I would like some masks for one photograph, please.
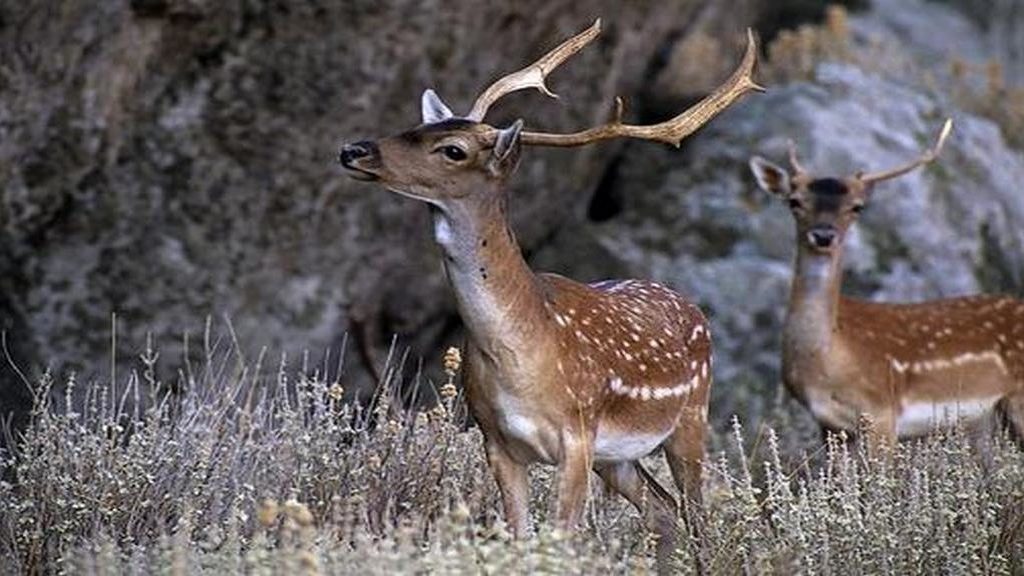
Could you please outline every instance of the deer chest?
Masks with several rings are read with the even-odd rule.
[[[538,409],[522,399],[500,391],[495,397],[492,406],[495,419],[494,424],[506,443],[506,447],[521,461],[536,461],[548,463],[556,463],[560,444],[559,432]]]

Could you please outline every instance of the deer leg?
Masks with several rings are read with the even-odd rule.
[[[706,422],[690,413],[701,408],[689,408],[680,420],[675,430],[662,445],[674,480],[683,498],[684,510],[695,512],[703,507],[702,489],[702,477],[705,446]]]
[[[678,533],[675,514],[676,504],[670,494],[637,462],[620,462],[595,465],[595,470],[608,486],[626,498],[644,518],[646,527],[659,536],[656,549],[658,572],[665,574],[673,573],[671,560],[678,544]],[[650,498],[645,497],[644,489],[645,483],[654,497]]]
[[[506,522],[508,523],[514,536],[519,539],[527,537],[529,530],[529,513],[528,509],[529,497],[528,470],[526,466],[516,461],[496,442],[490,441],[485,444],[486,453],[491,470],[495,477],[502,499]]]
[[[563,460],[559,463],[558,474],[558,501],[556,515],[558,528],[569,530],[576,527],[582,516],[588,490],[589,473],[593,459],[590,449],[593,443],[584,441],[580,438],[567,434],[563,441]]]
[[[663,444],[666,458],[675,483],[682,497],[682,511],[691,540],[691,544],[698,574],[706,573],[706,563],[702,552],[705,548],[702,484],[703,474],[703,461],[705,453],[706,418],[703,417],[705,405],[697,404],[686,409],[675,430]]]
[[[1024,448],[1024,393],[1018,393],[1018,394],[1005,397],[999,403],[998,407],[1010,432],[1011,436],[1018,445]]]

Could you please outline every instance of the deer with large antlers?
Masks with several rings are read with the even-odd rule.
[[[608,281],[586,285],[552,274],[536,274],[529,268],[508,225],[506,183],[516,169],[523,145],[580,146],[611,138],[631,137],[675,144],[749,91],[761,89],[751,78],[756,50],[751,36],[741,65],[725,84],[690,109],[661,124],[638,126],[623,123],[621,100],[610,123],[571,134],[553,134],[524,131],[521,119],[500,130],[482,122],[491,105],[510,92],[534,87],[551,96],[544,80],[556,67],[597,37],[601,21],[560,45],[528,67],[499,79],[481,94],[466,117],[456,117],[430,89],[422,95],[422,125],[393,137],[342,146],[340,160],[354,178],[379,182],[392,191],[430,204],[436,241],[444,253],[444,268],[469,335],[464,382],[468,404],[484,435],[487,458],[501,492],[506,518],[516,536],[528,533],[527,465],[539,462],[558,466],[557,521],[562,528],[573,527],[582,516],[591,469],[638,508],[646,485],[658,501],[645,512],[648,523],[663,535],[660,558],[672,550],[676,508],[672,498],[641,466],[638,459],[663,447],[673,476],[686,501],[699,502],[711,366],[711,344],[707,321],[696,306],[662,285],[638,280]]]
[[[789,307],[783,334],[783,379],[789,390],[809,408],[824,430],[855,432],[865,418],[870,428],[870,445],[891,444],[898,438],[916,437],[959,422],[968,424],[997,411],[1005,418],[1017,440],[1024,440],[1024,302],[1007,297],[975,296],[908,304],[873,303],[841,296],[843,243],[847,233],[869,201],[875,184],[907,173],[936,159],[953,125],[947,119],[933,148],[903,166],[873,174],[860,173],[844,178],[813,178],[801,165],[791,142],[789,156],[792,173],[756,155],[749,161],[760,188],[787,201],[796,223],[798,248]]]

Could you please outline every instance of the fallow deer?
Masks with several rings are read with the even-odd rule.
[[[789,157],[792,173],[756,155],[749,163],[760,187],[787,202],[796,222],[798,248],[788,312],[783,333],[783,381],[790,391],[809,408],[824,430],[855,432],[865,418],[870,430],[869,445],[891,444],[898,438],[916,437],[959,422],[969,424],[997,410],[1004,416],[1017,439],[1024,439],[1024,302],[1009,297],[977,296],[901,304],[862,301],[841,295],[843,245],[847,233],[869,201],[875,184],[907,173],[936,159],[953,125],[947,119],[934,146],[917,159],[895,169],[873,174],[858,173],[846,178],[814,178],[800,165],[794,144],[790,144]]]
[[[721,87],[690,109],[665,122],[653,125],[622,124],[622,102],[610,123],[571,134],[524,132],[521,119],[500,130],[482,122],[490,106],[507,93],[532,87],[550,95],[544,77],[598,35],[600,20],[525,68],[500,79],[482,92],[466,117],[456,117],[430,89],[422,95],[422,125],[396,136],[342,146],[340,161],[354,178],[382,183],[391,191],[428,203],[432,212],[435,238],[444,255],[443,265],[468,334],[464,383],[469,407],[484,435],[487,458],[501,492],[506,519],[517,537],[529,531],[527,466],[532,463],[554,464],[558,469],[556,522],[565,529],[574,526],[582,516],[590,469],[639,508],[645,484],[658,498],[646,520],[663,535],[661,550],[670,551],[676,508],[672,498],[641,466],[638,460],[663,446],[673,477],[687,501],[699,502],[711,365],[711,343],[708,324],[698,307],[662,285],[640,280],[608,281],[587,285],[554,274],[536,274],[528,267],[508,223],[506,183],[516,169],[522,145],[579,146],[606,139],[629,137],[677,144],[747,92],[761,89],[751,78],[756,51],[751,34],[741,65]]]

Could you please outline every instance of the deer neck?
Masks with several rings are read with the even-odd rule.
[[[830,254],[820,254],[804,246],[801,241],[796,260],[795,271],[784,332],[784,344],[786,356],[792,359],[796,357],[806,360],[823,359],[835,343],[839,300],[842,279],[841,264],[841,250],[836,250]]]
[[[491,198],[470,201],[459,199],[432,207],[435,239],[444,254],[444,269],[455,294],[460,314],[474,344],[493,360],[516,359],[516,350],[530,349],[536,327],[543,325],[544,297],[537,278],[529,268],[508,225],[503,193]]]

